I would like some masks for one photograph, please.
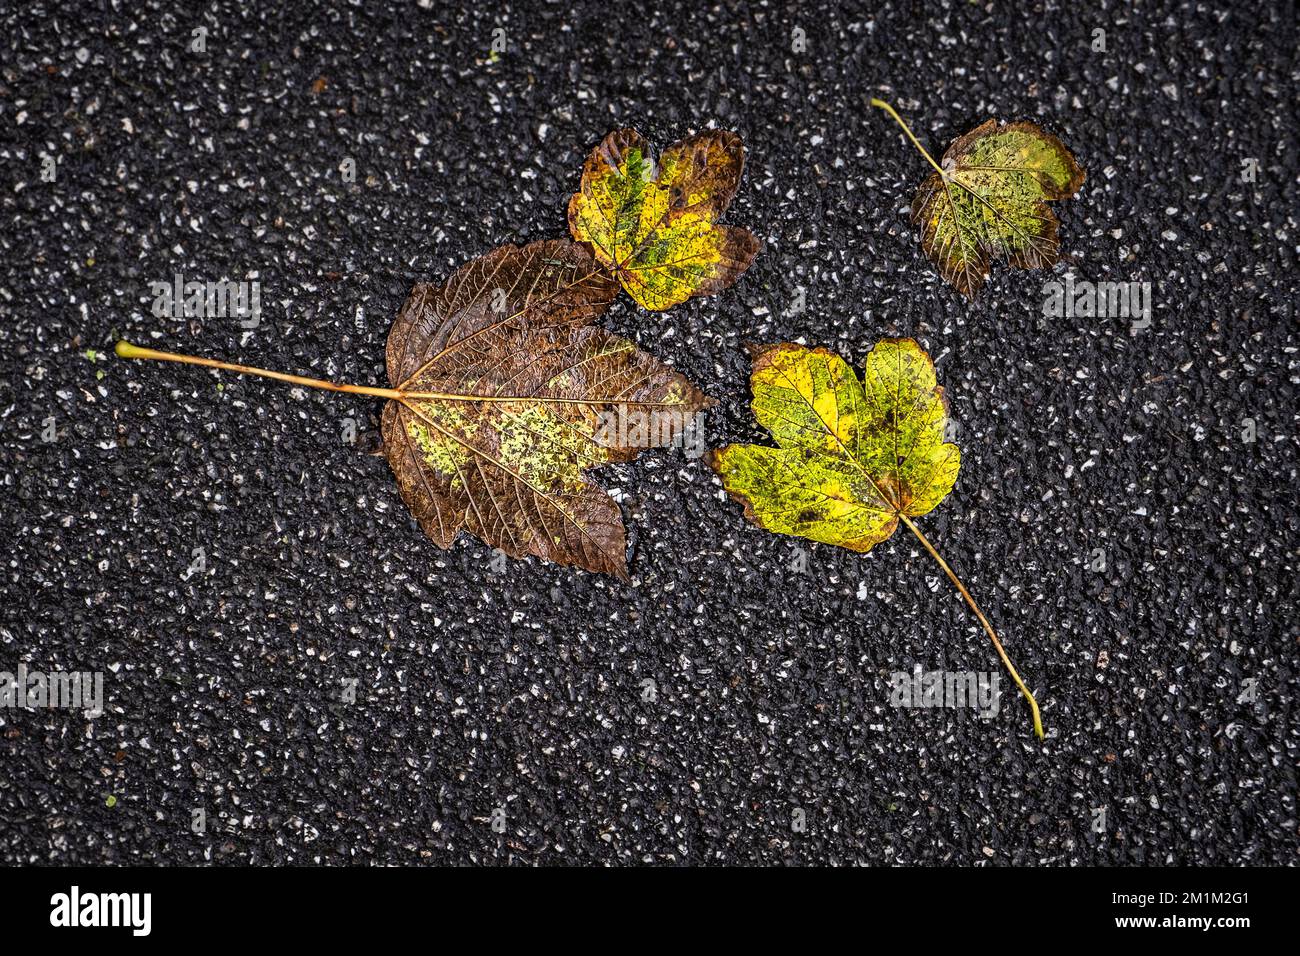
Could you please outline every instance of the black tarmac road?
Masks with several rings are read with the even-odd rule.
[[[354,863],[1295,864],[1300,846],[1296,805],[1297,294],[1296,29],[1290,5],[1138,3],[696,4],[189,4],[146,2],[9,5],[0,17],[0,537],[0,671],[102,671],[105,711],[0,708],[0,861],[11,863]],[[315,376],[382,385],[385,333],[409,290],[502,243],[566,236],[565,205],[589,148],[623,124],[663,144],[709,125],[738,131],[749,150],[745,178],[726,219],[760,235],[765,250],[732,290],[652,315],[623,296],[603,320],[720,399],[705,423],[708,444],[767,439],[750,414],[746,342],[823,344],[857,364],[880,336],[915,335],[933,354],[959,424],[964,463],[954,494],[921,525],[983,606],[1042,705],[1048,739],[1033,739],[1026,706],[1005,680],[1000,713],[890,707],[892,672],[1001,670],[988,638],[930,557],[905,530],[865,557],[751,528],[702,462],[672,449],[599,474],[619,494],[629,531],[631,584],[531,561],[493,565],[491,550],[467,536],[442,553],[418,532],[376,447],[380,403],[201,369],[117,360],[115,338]],[[870,97],[892,101],[933,153],[986,118],[1034,120],[1064,139],[1089,173],[1078,197],[1056,205],[1067,262],[1044,274],[995,267],[974,304],[947,289],[921,254],[906,209],[928,166]],[[175,278],[260,282],[261,320],[155,318],[150,285]],[[1045,282],[1149,282],[1150,317],[1044,315]]]

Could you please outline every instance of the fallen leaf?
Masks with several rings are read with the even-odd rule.
[[[935,171],[921,184],[911,205],[912,224],[920,226],[921,246],[943,278],[959,292],[972,300],[985,281],[991,259],[1003,259],[1011,268],[1031,270],[1050,267],[1060,259],[1059,221],[1046,202],[1070,198],[1080,189],[1087,176],[1068,149],[1054,136],[1026,120],[1001,125],[991,119],[951,143],[940,164],[923,148],[901,118],[887,103],[873,99],[871,103],[887,111],[899,124]]]
[[[717,223],[737,191],[744,164],[744,150],[740,138],[731,132],[711,131],[687,138],[665,149],[656,165],[643,137],[631,128],[611,132],[591,153],[584,164],[580,190],[570,199],[568,217],[572,237],[587,244],[637,302],[647,309],[661,311],[695,296],[711,295],[731,285],[749,266],[760,247],[757,239],[746,229]]]
[[[404,499],[430,538],[445,548],[462,526],[512,557],[534,556],[625,577],[625,535],[619,509],[610,496],[583,476],[585,469],[635,458],[642,449],[672,442],[707,402],[687,380],[629,342],[591,324],[617,295],[618,286],[582,245],[559,239],[523,247],[505,246],[457,271],[443,287],[417,286],[390,332],[388,350],[389,382],[408,397],[387,403],[383,420],[384,446]],[[420,393],[459,393],[470,398],[420,398]]]
[[[758,351],[752,368],[753,409],[759,424],[771,432],[779,447],[735,444],[715,453],[711,460],[729,490],[746,504],[746,516],[765,529],[867,552],[894,532],[900,515],[921,516],[936,506],[953,487],[961,459],[957,447],[943,441],[944,401],[928,356],[911,340],[882,340],[868,356],[863,382],[839,355],[788,343]]]
[[[1032,705],[1036,734],[1043,736],[1037,705],[1012,666],[990,624],[956,576],[912,520],[936,508],[953,488],[960,466],[960,451],[945,439],[949,407],[928,354],[913,339],[883,339],[868,353],[862,380],[837,354],[787,343],[755,350],[751,380],[755,418],[776,440],[776,447],[737,443],[711,452],[708,460],[733,498],[744,504],[746,518],[767,530],[866,552],[892,535],[901,520],[939,563],[981,621],[1015,681]]]
[[[388,398],[383,414],[384,452],[397,478],[400,494],[426,534],[445,549],[463,528],[512,557],[534,556],[626,579],[626,538],[618,505],[585,475],[587,469],[635,458],[643,449],[672,443],[710,401],[686,379],[628,341],[592,324],[617,294],[619,286],[583,246],[565,239],[504,246],[460,268],[443,285],[417,284],[394,324],[387,345],[388,388],[343,384],[117,343],[117,355],[203,365],[324,389]]]

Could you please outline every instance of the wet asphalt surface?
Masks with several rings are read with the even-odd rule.
[[[11,7],[0,18],[0,161],[0,471],[3,483],[0,669],[103,671],[106,713],[0,708],[0,859],[7,863],[352,863],[1295,864],[1299,845],[1296,800],[1297,185],[1295,15],[1282,5],[1115,5],[891,4],[873,11],[790,3],[614,15],[607,4],[451,8],[195,4],[192,14],[147,2]],[[526,561],[493,566],[491,551],[466,535],[442,553],[416,529],[376,448],[381,403],[199,369],[115,359],[114,338],[346,381],[382,384],[386,330],[410,288],[502,243],[566,236],[565,205],[590,146],[622,124],[662,145],[707,125],[737,130],[748,144],[747,174],[725,221],[749,226],[766,247],[732,290],[652,315],[622,296],[604,323],[671,363],[721,402],[705,423],[709,443],[766,439],[749,415],[747,342],[794,340],[833,348],[856,365],[879,336],[914,335],[932,352],[962,431],[963,467],[954,493],[921,525],[982,604],[1041,703],[1049,738],[1039,744],[1008,681],[999,715],[888,706],[890,673],[914,669],[999,670],[987,637],[928,555],[903,530],[866,557],[749,528],[702,463],[672,449],[599,474],[623,496],[632,583]],[[891,100],[934,154],[985,118],[1036,120],[1065,140],[1089,173],[1080,195],[1055,206],[1076,279],[1151,282],[1152,318],[1043,316],[1045,274],[994,270],[973,305],[946,289],[920,253],[905,210],[928,168],[870,96]],[[262,324],[152,316],[150,282],[257,278]]]

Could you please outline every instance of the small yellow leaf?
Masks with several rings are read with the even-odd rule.
[[[731,132],[711,131],[680,141],[663,152],[657,167],[642,136],[633,129],[622,129],[608,135],[585,161],[580,190],[570,199],[568,217],[573,238],[588,244],[597,260],[609,268],[632,297],[646,309],[663,310],[693,297],[712,294],[732,284],[749,266],[760,247],[757,239],[745,229],[716,223],[737,191],[745,156],[740,138]]]

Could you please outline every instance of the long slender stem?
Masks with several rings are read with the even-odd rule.
[[[925,536],[907,516],[900,514],[901,519],[920,541],[945,572],[974,612],[991,639],[1003,663],[1031,707],[1035,732],[1040,739],[1045,738],[1037,702],[1016,671],[991,625],[963,584]]]
[[[881,100],[872,98],[870,102],[872,106],[878,107],[886,111],[900,126],[914,145],[935,170],[942,176],[947,177],[943,169],[917,139],[908,125],[899,115],[890,104]]]
[[[139,347],[120,339],[115,345],[115,352],[120,357],[130,359],[147,359],[202,366],[262,377],[325,390],[374,396],[396,400],[427,400],[462,401],[480,403],[502,403],[538,400],[536,396],[518,395],[481,395],[423,391],[417,391],[336,383],[331,381],[290,374],[208,358]],[[548,396],[545,401],[555,404],[606,406],[618,403],[605,399],[580,399]],[[637,402],[637,406],[675,408],[681,403],[661,402]]]
[[[203,366],[273,379],[320,389],[398,399],[405,397],[399,390],[337,383],[329,381],[284,373],[212,359],[138,347],[120,339],[115,346],[115,352],[120,357],[130,359],[147,359]]]

